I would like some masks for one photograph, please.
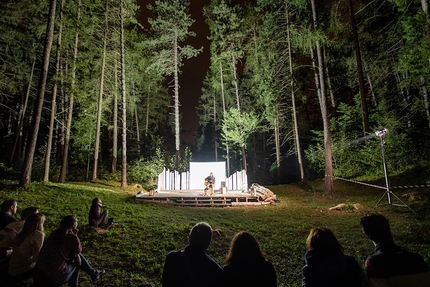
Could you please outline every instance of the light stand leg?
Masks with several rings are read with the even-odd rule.
[[[386,162],[385,155],[385,143],[383,139],[383,134],[381,137],[380,135],[381,141],[381,149],[383,165],[384,174],[386,186],[386,190],[384,194],[379,200],[376,205],[373,209],[376,209],[381,201],[384,197],[386,195],[387,195],[388,203],[389,205],[406,207],[408,208],[415,213],[415,211],[413,210],[407,205],[396,195],[392,192],[391,193],[388,175]],[[398,199],[397,200],[401,202],[403,204],[393,204],[391,199],[391,195]]]

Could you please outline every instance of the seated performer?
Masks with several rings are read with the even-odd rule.
[[[214,177],[212,172],[210,172],[210,175],[205,178],[205,185],[206,187],[204,191],[204,195],[212,195],[213,193],[214,186],[215,182],[215,177]]]

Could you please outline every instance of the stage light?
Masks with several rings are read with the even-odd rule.
[[[382,137],[388,132],[387,128],[385,128],[381,130],[377,130],[375,133],[376,136]]]

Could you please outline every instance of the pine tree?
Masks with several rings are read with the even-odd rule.
[[[155,1],[155,6],[148,4],[148,9],[154,14],[155,18],[148,19],[154,37],[148,43],[149,47],[154,51],[153,55],[155,60],[152,66],[153,69],[156,69],[166,76],[173,76],[174,86],[174,104],[175,126],[175,136],[176,164],[179,165],[180,153],[180,117],[179,108],[180,104],[179,97],[179,78],[180,68],[183,64],[183,59],[197,56],[201,52],[203,48],[197,49],[189,45],[180,46],[184,40],[191,36],[195,36],[195,32],[189,31],[189,27],[195,22],[191,18],[188,12],[189,0],[169,0],[167,1]]]

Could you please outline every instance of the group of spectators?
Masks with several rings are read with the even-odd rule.
[[[307,249],[305,256],[305,265],[302,270],[302,287],[430,287],[430,272],[429,267],[420,255],[405,250],[394,243],[388,220],[382,214],[369,214],[361,218],[360,224],[365,235],[374,243],[375,252],[366,259],[364,271],[354,257],[344,254],[343,248],[331,230],[326,228],[312,228],[306,241]],[[243,231],[236,234],[232,240],[223,267],[205,253],[212,239],[212,228],[208,223],[200,222],[191,229],[189,236],[189,244],[182,250],[172,250],[166,257],[162,278],[162,287],[213,287],[217,286],[232,287],[277,287],[277,275],[271,262],[266,259],[257,241],[250,233]]]
[[[1,286],[17,287],[24,286],[29,279],[33,279],[33,286],[47,287],[54,286],[60,286],[66,283],[70,287],[79,287],[79,269],[88,274],[94,283],[106,272],[92,267],[82,253],[82,246],[78,234],[78,221],[75,215],[68,215],[62,218],[58,229],[54,230],[45,241],[44,228],[45,216],[39,212],[39,207],[28,207],[22,210],[20,220],[16,220],[17,204],[16,200],[6,200],[1,204],[0,219],[0,262]],[[90,225],[95,227],[108,228],[114,220],[108,217],[108,211],[101,212],[101,202],[100,198],[95,198],[90,209],[88,220]]]
[[[68,215],[62,218],[59,227],[45,240],[44,226],[45,217],[37,207],[28,207],[22,210],[20,220],[15,219],[18,203],[14,200],[6,200],[1,204],[0,221],[0,270],[4,271],[7,279],[0,279],[1,286],[24,286],[23,282],[29,278],[33,279],[33,286],[60,286],[66,283],[70,287],[79,286],[79,269],[88,274],[94,283],[106,272],[92,267],[82,253],[82,247],[78,234],[78,221],[75,215]],[[364,271],[353,256],[346,255],[341,245],[332,231],[327,228],[312,228],[306,241],[307,251],[305,255],[305,264],[302,270],[302,287],[430,287],[430,268],[420,255],[405,250],[394,243],[388,220],[382,214],[368,214],[360,219],[360,225],[365,235],[374,243],[375,252],[366,258]],[[277,277],[275,268],[262,251],[256,239],[249,232],[241,231],[233,237],[223,267],[205,253],[212,240],[213,230],[207,222],[200,222],[193,227],[189,234],[189,244],[182,250],[173,250],[166,256],[162,278],[162,287],[277,287]],[[90,226],[109,229],[114,220],[108,216],[108,210],[101,212],[102,202],[99,198],[95,198],[90,209],[88,219]]]

